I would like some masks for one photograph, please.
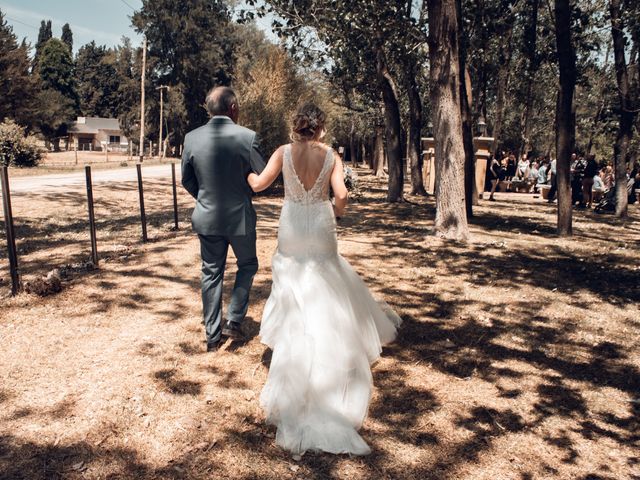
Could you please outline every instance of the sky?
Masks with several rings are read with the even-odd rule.
[[[26,37],[28,42],[35,45],[41,20],[52,20],[53,36],[60,38],[62,26],[66,23],[70,24],[73,35],[75,52],[81,46],[94,40],[99,44],[110,46],[119,45],[122,35],[130,37],[134,45],[140,44],[141,38],[132,28],[130,17],[142,4],[142,0],[0,0],[0,8],[19,39]]]
[[[69,23],[73,33],[74,45],[74,52],[78,51],[79,47],[94,40],[98,44],[110,47],[120,44],[122,35],[130,38],[134,46],[139,45],[143,39],[131,26],[131,15],[142,6],[142,0],[0,0],[0,9],[20,41],[26,37],[33,47],[36,43],[41,20],[52,20],[53,36],[60,38],[63,24]],[[264,30],[268,37],[275,41],[275,36],[271,32],[269,19],[260,19],[257,23],[260,28]]]

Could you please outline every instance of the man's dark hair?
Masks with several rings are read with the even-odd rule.
[[[229,87],[215,87],[208,92],[206,99],[206,107],[208,112],[211,116],[220,115],[225,115],[230,113],[232,104],[237,103],[237,98],[234,90]]]

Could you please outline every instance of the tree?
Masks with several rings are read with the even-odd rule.
[[[436,167],[436,207],[435,234],[448,239],[467,241],[469,233],[465,210],[464,177],[465,154],[462,133],[461,107],[460,103],[459,34],[455,0],[428,0],[430,70],[432,114],[434,128]]]
[[[102,46],[97,46],[94,41],[81,47],[76,58],[76,67],[77,91],[79,99],[80,110],[84,116],[94,116],[110,118],[118,117],[120,110],[119,97],[118,93],[120,81],[116,67],[114,54]]]
[[[639,78],[637,61],[638,51],[640,47],[640,20],[640,7],[629,2],[629,10],[634,10],[635,15],[623,16],[620,0],[609,0],[609,6],[611,21],[611,28],[613,43],[615,71],[618,89],[619,107],[619,126],[614,148],[614,155],[616,190],[616,217],[626,217],[628,200],[627,185],[627,171],[629,147],[633,132],[633,128],[639,105],[638,98]],[[626,63],[625,50],[627,43],[625,36],[625,28],[634,17],[636,24],[631,26],[635,28],[635,35],[631,35],[633,44],[632,53],[633,58],[631,64],[635,63],[634,70]],[[635,75],[635,81],[629,79]]]
[[[41,51],[44,46],[52,37],[52,25],[51,20],[48,21],[42,20],[38,35],[38,38],[35,46],[34,65],[37,65],[40,55]]]
[[[11,26],[5,21],[3,14],[0,10],[0,89],[3,98],[0,104],[0,121],[5,118],[12,118],[21,124],[28,125],[33,115],[33,97],[34,83],[30,71],[30,62],[28,54],[29,49],[24,40],[19,46],[16,37]]]
[[[71,99],[75,96],[73,75],[74,71],[74,66],[71,54],[64,43],[57,39],[51,39],[42,47],[40,60],[38,66],[38,72],[42,87],[54,89]]]
[[[67,22],[62,28],[62,34],[61,38],[62,42],[66,45],[71,53],[73,52],[73,34],[71,30],[70,26]]]
[[[573,100],[577,76],[576,67],[576,53],[573,45],[571,32],[572,18],[571,0],[555,0],[555,11],[556,39],[560,88],[557,101],[556,126],[557,183],[558,187],[558,234],[562,236],[568,236],[572,234],[572,208],[570,176],[570,165],[575,139],[575,118],[573,112]]]
[[[344,93],[346,106],[350,104],[354,91],[376,104],[381,98],[384,108],[386,147],[389,170],[389,184],[387,200],[391,202],[402,201],[404,181],[404,150],[400,111],[400,76],[396,70],[402,70],[402,66],[410,64],[410,60],[401,58],[402,41],[406,39],[407,31],[414,31],[415,19],[406,13],[412,3],[405,0],[358,2],[343,0],[331,2],[307,1],[302,9],[297,2],[289,0],[268,0],[269,9],[281,19],[274,22],[274,28],[288,43],[293,56],[302,50],[307,58],[311,56],[317,65],[323,65],[325,72],[338,91]],[[248,4],[255,5],[255,1],[250,0]]]
[[[73,74],[74,67],[70,51],[62,41],[54,38],[48,41],[42,48],[38,66],[38,72],[41,90],[38,96],[39,113],[37,123],[42,133],[49,141],[54,140],[54,146],[57,151],[59,137],[65,134],[67,125],[71,122],[77,111],[77,99]]]
[[[218,0],[188,0],[177,2],[170,0],[143,0],[142,8],[133,15],[132,22],[137,31],[146,36],[149,47],[149,61],[151,85],[163,84],[172,87],[172,92],[180,92],[184,100],[184,116],[173,120],[178,123],[169,126],[175,133],[175,141],[181,143],[186,132],[205,123],[209,116],[202,106],[207,92],[213,86],[230,84],[233,74],[234,46],[237,40],[235,36],[229,10],[226,3]]]
[[[475,178],[476,163],[474,142],[473,139],[473,117],[471,109],[472,100],[471,98],[472,86],[467,64],[468,36],[464,28],[462,5],[462,0],[456,0],[455,5],[458,24],[459,46],[459,59],[460,101],[462,128],[462,133],[465,156],[464,171],[465,205],[466,214],[468,218],[473,217],[473,205],[478,203],[478,196]]]

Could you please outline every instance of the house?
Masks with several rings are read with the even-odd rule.
[[[122,133],[118,119],[93,117],[78,117],[76,121],[68,129],[68,144],[70,149],[76,148],[82,151],[102,151],[106,148],[109,151],[127,151],[129,147],[128,139]]]

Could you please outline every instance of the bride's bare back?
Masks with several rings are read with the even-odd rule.
[[[329,147],[319,142],[296,142],[291,145],[291,152],[293,167],[301,183],[307,191],[311,190],[317,181],[320,174],[324,166]]]

